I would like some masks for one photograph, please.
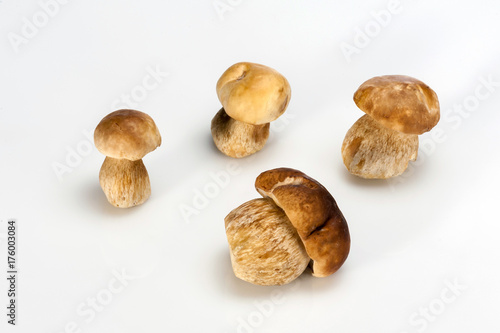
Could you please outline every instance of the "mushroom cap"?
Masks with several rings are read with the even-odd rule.
[[[264,172],[257,177],[255,184],[256,189],[262,196],[271,198],[277,206],[283,209],[292,224],[296,229],[302,241],[309,256],[313,261],[312,270],[315,277],[324,277],[332,274],[339,269],[347,258],[350,248],[350,237],[347,222],[331,194],[318,182],[300,171],[288,168],[279,168]]]
[[[438,98],[435,92],[423,82],[409,76],[397,75],[386,75],[372,78],[363,83],[354,94],[353,100],[359,108],[385,127],[408,134],[421,134],[430,130],[437,124],[440,118],[440,110]]]
[[[418,153],[418,135],[414,134],[406,134],[386,128],[369,116],[365,114],[353,124],[346,134],[341,149],[343,161],[346,167],[350,173],[363,178],[372,179],[385,179],[397,176],[403,173],[407,168],[410,161],[415,161]]]
[[[286,78],[274,69],[263,65],[246,62],[242,62],[233,65],[224,72],[217,83],[216,89],[218,97],[228,115],[236,120],[255,125],[268,123],[278,118],[287,108],[291,95],[291,88]]]
[[[94,133],[94,141],[97,149],[102,153],[107,156],[118,159],[137,160],[141,159],[148,153],[154,150],[161,145],[161,137],[157,127],[152,118],[145,113],[139,111],[123,109],[111,113],[104,117],[97,126]]]

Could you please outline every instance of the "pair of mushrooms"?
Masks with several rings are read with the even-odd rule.
[[[418,136],[430,130],[438,123],[440,116],[439,102],[436,93],[428,86],[415,78],[399,75],[390,75],[373,78],[363,83],[354,94],[355,104],[367,114],[360,118],[346,134],[341,150],[344,164],[352,174],[365,178],[384,179],[400,175],[405,171],[410,161],[416,160],[418,151]],[[217,83],[217,95],[223,107],[213,118],[211,128],[214,143],[219,150],[230,157],[241,158],[261,150],[266,142],[269,135],[270,122],[278,118],[287,108],[291,95],[290,85],[284,76],[271,68],[257,64],[244,62],[235,64],[226,70]]]
[[[216,90],[223,107],[212,120],[211,130],[215,144],[220,151],[229,156],[238,158],[250,155],[262,149],[268,139],[270,122],[278,118],[287,108],[291,94],[290,86],[286,78],[272,68],[254,63],[242,62],[229,67],[217,82]],[[149,177],[142,160],[145,155],[161,145],[161,136],[152,118],[143,112],[132,110],[118,110],[104,117],[95,129],[94,136],[95,145],[100,152],[107,156],[101,168],[99,176],[100,184],[109,202],[116,207],[127,208],[142,204],[149,198],[151,191]]]

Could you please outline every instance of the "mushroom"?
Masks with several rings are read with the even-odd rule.
[[[262,149],[268,138],[269,134],[270,122],[278,118],[287,108],[291,95],[290,86],[286,78],[272,68],[258,64],[246,62],[242,62],[233,65],[226,70],[217,82],[216,91],[223,108],[215,115],[211,123],[211,131],[215,145],[219,150],[230,157],[241,158],[252,154]]]
[[[94,133],[94,140],[97,149],[106,156],[103,164],[100,170],[99,177],[100,184],[109,202],[115,207],[126,208],[142,204],[149,198],[151,191],[149,176],[142,159],[145,155],[159,147],[161,143],[161,136],[152,118],[145,113],[134,110],[117,110],[105,116],[97,126]]]
[[[365,178],[387,179],[402,174],[408,166],[409,161],[416,161],[418,150],[418,135],[431,130],[438,122],[440,118],[440,111],[438,98],[435,92],[424,83],[412,77],[400,75],[390,75],[371,78],[363,83],[354,94],[354,101],[359,108],[366,113],[348,131],[343,142],[341,150],[344,164],[350,173]]]
[[[233,271],[238,278],[257,285],[282,285],[290,282],[302,274],[310,263],[313,276],[326,277],[337,271],[346,260],[350,247],[350,238],[347,222],[332,196],[320,183],[297,170],[286,168],[279,168],[264,172],[256,178],[255,188],[265,198],[252,200],[238,207],[228,214],[225,219],[226,234],[228,240]]]

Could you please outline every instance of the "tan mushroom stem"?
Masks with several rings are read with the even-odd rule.
[[[387,128],[376,121],[368,115],[364,115],[354,123],[347,133],[343,142],[341,151],[344,163],[349,172],[360,177],[370,179],[385,179],[402,174],[406,169],[410,161],[415,161],[418,153],[418,135],[414,134],[407,134]]]
[[[151,191],[149,176],[147,171],[143,163],[142,159],[132,161],[125,159],[116,159],[107,156],[100,170],[99,177],[100,184],[109,202],[113,205],[120,208],[127,208],[142,204],[150,197]]]
[[[271,199],[261,199],[252,200],[243,204],[229,213],[225,220],[226,233],[230,249],[230,253],[233,270],[237,277],[248,282],[259,285],[281,285],[289,283],[302,274],[309,264],[310,259],[302,242],[296,230],[283,210],[276,205]]]
[[[211,124],[211,130],[214,142],[217,148],[222,152],[230,157],[241,158],[252,154],[262,149],[264,146],[269,136],[270,123],[259,125],[250,124],[231,118],[225,111],[223,107],[213,118]]]

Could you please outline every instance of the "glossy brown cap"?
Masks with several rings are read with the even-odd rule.
[[[95,129],[94,136],[94,141],[97,149],[103,154],[110,157],[118,159],[125,159],[133,161],[141,159],[148,153],[154,150],[161,145],[161,137],[157,127],[152,118],[145,113],[138,111],[125,109],[112,112],[102,119]]]
[[[421,134],[430,130],[437,124],[440,118],[440,110],[438,98],[435,92],[423,82],[409,76],[397,75],[386,75],[372,78],[363,83],[354,94],[353,100],[359,108],[385,127],[408,134]]]
[[[350,237],[347,222],[332,196],[320,183],[297,170],[286,168],[279,168],[264,172],[257,177],[255,185],[258,192],[265,197],[273,199],[277,206],[283,209],[292,224],[296,229],[302,241],[309,256],[313,261],[312,269],[314,276],[323,277],[330,275],[339,269],[347,258],[350,248]]]

